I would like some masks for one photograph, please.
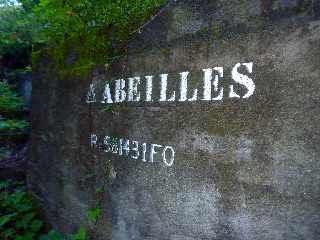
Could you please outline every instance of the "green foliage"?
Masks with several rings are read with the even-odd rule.
[[[0,113],[6,114],[11,113],[17,112],[23,109],[24,105],[22,98],[18,96],[17,95],[9,84],[5,82],[0,82]],[[26,120],[12,119],[6,119],[2,118],[0,118],[0,132],[7,131],[20,131],[26,129],[29,125],[29,124]]]
[[[126,52],[127,43],[133,33],[135,33],[144,22],[150,18],[157,8],[164,4],[167,0],[84,0],[80,1],[76,0],[21,0],[22,5],[12,5],[10,0],[0,0],[0,19],[1,24],[0,29],[0,58],[5,55],[18,56],[23,52],[30,51],[32,45],[34,50],[41,49],[45,46],[49,46],[51,49],[50,55],[58,64],[59,71],[64,77],[66,74],[79,75],[83,75],[89,72],[94,64],[98,62],[104,63],[111,62],[119,57]],[[65,58],[70,55],[70,50],[74,50],[77,56],[76,60],[69,64],[65,64]]]
[[[32,19],[32,15],[26,11],[20,6],[16,6],[8,3],[8,1],[2,1],[4,5],[0,9],[0,58],[9,55],[13,57],[27,57],[26,55],[31,52],[32,38],[32,29],[35,29]]]
[[[12,112],[17,111],[22,109],[24,105],[23,102],[22,98],[18,96],[17,95],[9,84],[5,82],[1,82],[0,80],[0,112]]]
[[[85,228],[81,227],[81,229],[80,227],[78,231],[73,237],[72,235],[72,240],[85,240],[86,238],[87,232]]]
[[[112,110],[112,105],[108,105],[102,109],[101,112],[111,112]]]
[[[96,208],[95,208],[88,210],[87,216],[90,221],[95,222],[96,222],[98,218],[101,214],[102,213],[102,209],[98,207]]]
[[[87,237],[87,231],[82,226],[75,235],[68,236],[64,236],[54,230],[50,230],[46,235],[43,228],[44,224],[37,214],[37,209],[30,194],[25,189],[22,183],[7,181],[0,181],[0,239],[11,240],[33,240],[37,239],[42,240],[85,240]],[[98,215],[95,209],[93,213],[94,217]]]
[[[30,240],[34,239],[41,230],[43,222],[37,218],[37,213],[35,208],[33,204],[31,196],[27,193],[22,185],[17,183],[7,182],[0,182],[0,239]]]
[[[103,193],[104,191],[103,187],[97,187],[95,190],[96,193]]]
[[[81,1],[75,0],[40,0],[38,4],[33,4],[32,11],[36,20],[40,27],[35,28],[33,35],[35,46],[46,44],[51,48],[49,55],[57,62],[59,72],[62,76],[71,75],[84,75],[90,71],[93,65],[99,63],[103,64],[111,62],[126,52],[127,43],[132,35],[154,12],[159,7],[167,1],[163,0],[85,0]],[[73,62],[66,64],[65,60],[72,53],[77,57]],[[24,6],[28,0],[23,1]]]
[[[91,36],[85,40],[93,46],[95,45],[108,44],[99,42],[98,37],[99,33],[110,32],[111,29],[114,30],[111,37],[118,40],[125,35],[129,34],[149,17],[151,12],[165,2],[164,0],[86,0],[82,1],[74,0],[40,0],[38,4],[33,7],[33,11],[42,28],[36,40],[42,42],[63,42],[66,38],[79,37],[84,35]]]
[[[20,131],[25,129],[29,127],[29,123],[25,120],[15,120],[10,119],[6,120],[0,120],[0,132],[3,131],[15,131],[20,130]]]

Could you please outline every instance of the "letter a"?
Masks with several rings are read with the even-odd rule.
[[[109,83],[106,83],[105,88],[102,99],[101,103],[106,103],[108,104],[113,103],[111,96],[110,88]]]
[[[90,84],[90,86],[89,90],[87,94],[86,103],[92,103],[96,102],[96,97],[94,84]]]

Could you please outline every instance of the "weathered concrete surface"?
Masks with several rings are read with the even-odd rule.
[[[187,240],[191,239],[274,240],[296,239],[317,240],[320,235],[320,158],[319,96],[320,82],[320,22],[316,18],[317,3],[305,11],[291,12],[300,1],[278,1],[279,4],[290,4],[284,11],[262,11],[260,1],[243,1],[242,6],[245,11],[232,18],[230,14],[237,9],[223,5],[215,18],[207,18],[190,8],[201,1],[179,2],[161,17],[170,23],[161,27],[168,29],[160,35],[155,34],[163,47],[159,48],[146,40],[146,50],[142,51],[136,43],[142,40],[133,41],[130,57],[117,63],[103,76],[95,72],[88,79],[74,78],[59,80],[55,68],[50,59],[43,57],[36,67],[37,71],[33,92],[33,128],[29,182],[32,189],[42,202],[48,218],[57,229],[68,234],[81,225],[87,225],[95,239],[110,239],[117,240],[136,239]],[[193,85],[202,84],[201,69],[220,66],[225,68],[224,87],[228,89],[231,68],[236,62],[254,62],[253,78],[256,85],[255,95],[247,100],[231,100],[227,98],[221,102],[169,103],[154,103],[120,104],[107,112],[101,111],[106,106],[98,103],[89,105],[84,102],[90,82],[103,86],[107,79],[165,73],[175,74],[188,70],[192,75],[191,81]],[[88,139],[91,133],[102,135],[115,135],[144,142],[175,146],[177,159],[171,168],[158,161],[153,164],[101,152],[90,148]],[[102,201],[103,215],[95,227],[86,220],[86,210],[96,206],[98,200]],[[191,30],[178,26],[176,17],[182,11],[188,11],[195,17],[183,19],[194,24]],[[213,32],[199,32],[197,25],[214,24],[213,19],[222,19]],[[106,193],[97,195],[94,190],[104,184]],[[222,1],[207,1],[201,8],[209,9],[210,4],[215,4]],[[178,86],[178,77],[169,79],[172,86]],[[239,7],[237,1],[231,1],[234,7]],[[243,28],[237,27],[243,21]]]

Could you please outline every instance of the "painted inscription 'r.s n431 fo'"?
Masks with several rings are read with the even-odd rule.
[[[223,100],[224,96],[224,88],[222,83],[224,76],[224,71],[223,67],[210,68],[202,69],[202,92],[198,91],[198,89],[188,89],[188,83],[190,72],[187,71],[179,73],[180,85],[178,94],[176,91],[171,91],[168,97],[168,74],[159,74],[159,80],[160,80],[158,93],[156,100],[155,98],[153,89],[155,76],[152,75],[144,76],[144,78],[138,77],[130,77],[126,79],[121,79],[115,80],[114,88],[111,92],[111,85],[108,81],[98,95],[95,84],[91,83],[87,94],[86,103],[92,103],[97,102],[109,104],[125,102],[137,102],[141,101],[148,102],[171,102],[176,101],[180,102],[207,101],[216,101]],[[253,95],[255,88],[255,82],[247,75],[253,73],[253,65],[252,61],[247,63],[236,63],[232,69],[231,76],[233,82],[229,84],[228,98],[241,98],[246,99]],[[242,89],[245,89],[245,93],[240,96],[240,93],[236,91],[234,84],[242,85]],[[143,84],[144,90],[140,89]],[[247,72],[245,74],[241,72]]]

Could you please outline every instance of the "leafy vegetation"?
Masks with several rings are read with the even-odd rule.
[[[72,71],[74,73],[80,72],[84,68],[86,72],[98,61],[108,63],[126,52],[127,42],[143,23],[151,17],[158,8],[166,2],[166,0],[79,0],[21,0],[19,5],[12,5],[16,1],[4,0],[0,0],[0,20],[1,24],[0,29],[0,58],[16,57],[15,60],[20,59],[28,59],[28,53],[30,56],[33,45],[33,54],[37,56],[36,51],[45,47],[49,47],[52,58],[58,63],[60,72]],[[73,62],[67,69],[64,62],[70,51],[71,45],[74,49],[78,57],[77,61]]]
[[[85,240],[87,234],[85,228],[80,228],[78,232],[71,236],[64,236],[53,230],[51,230],[47,233],[45,233],[46,229],[44,222],[40,218],[37,208],[33,200],[32,195],[28,193],[22,183],[19,183],[7,181],[0,181],[0,239],[11,240],[36,240],[34,239],[43,240]]]
[[[32,29],[36,27],[31,26],[33,21],[31,18],[32,15],[26,11],[21,7],[10,4],[6,1],[0,1],[0,6],[2,2],[2,7],[0,7],[0,61],[8,65],[15,65],[15,67],[24,67],[28,64],[31,52],[32,40]]]
[[[89,72],[94,64],[100,64],[107,65],[115,59],[126,53],[128,41],[137,30],[154,12],[159,7],[166,2],[163,0],[98,0],[94,1],[88,0],[83,1],[71,0],[64,1],[58,0],[40,0],[38,4],[33,4],[32,11],[34,18],[41,27],[37,27],[33,34],[35,46],[50,46],[50,56],[55,60],[59,70],[62,75],[70,73],[73,75],[84,75]],[[65,62],[66,57],[70,55],[72,50],[77,59],[70,64],[66,65]]]
[[[0,82],[0,113],[6,115],[10,114],[15,113],[22,110],[24,106],[24,103],[21,97],[17,96],[13,89],[8,83],[4,82]],[[7,119],[4,117],[0,115],[0,132],[4,132],[13,131],[18,132],[28,128],[29,124],[26,120],[22,119],[12,118],[14,119]]]
[[[0,121],[0,132],[5,130],[10,131],[22,130],[26,129],[29,125],[29,123],[25,120],[14,120],[10,119],[8,120],[4,120]]]
[[[9,112],[13,112],[18,111],[22,109],[24,105],[24,103],[21,97],[17,96],[13,89],[8,83],[0,81],[0,112],[4,113]]]
[[[52,43],[64,41],[68,38],[79,37],[86,35],[90,38],[86,40],[99,45],[104,43],[98,42],[96,36],[105,33],[110,34],[112,29],[112,33],[113,40],[118,40],[125,35],[129,35],[142,23],[147,19],[155,8],[163,4],[165,0],[97,0],[93,1],[87,0],[83,1],[71,0],[64,1],[58,0],[40,0],[39,4],[35,4],[33,8],[33,12],[42,27],[35,41],[43,41]],[[26,4],[27,0],[22,2]],[[107,42],[111,40],[106,38]]]
[[[90,221],[95,222],[96,222],[98,218],[101,215],[102,209],[98,207],[96,208],[90,209],[88,212],[88,216],[87,216]]]
[[[33,205],[31,196],[25,191],[21,184],[9,182],[0,182],[0,239],[8,239],[23,240],[34,239],[36,235],[40,232],[43,226],[43,222],[37,217],[37,212]]]

